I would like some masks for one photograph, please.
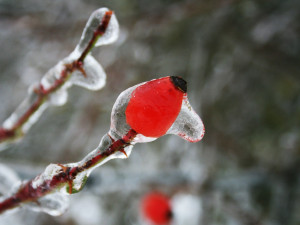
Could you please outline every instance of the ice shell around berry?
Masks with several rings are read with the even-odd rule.
[[[161,135],[168,134],[174,134],[179,136],[190,142],[195,142],[199,141],[203,138],[204,132],[204,126],[201,119],[197,114],[192,108],[187,98],[186,94],[184,94],[180,110],[176,118],[174,123],[170,125],[170,126],[165,133]],[[134,86],[122,92],[117,99],[113,107],[111,118],[111,125],[110,129],[109,134],[115,140],[123,137],[132,127],[127,123],[125,111],[132,96],[132,93],[139,87],[145,86],[149,82],[145,82]],[[133,139],[133,143],[140,143],[154,141],[159,137],[153,137],[144,135],[140,133]],[[157,91],[154,88],[153,91]]]
[[[127,123],[137,132],[147,137],[151,137],[156,138],[164,135],[174,122],[180,111],[183,97],[184,93],[173,83],[172,78],[174,77],[165,77],[150,81],[149,81],[138,87],[133,91],[127,107],[125,112],[126,118]]]

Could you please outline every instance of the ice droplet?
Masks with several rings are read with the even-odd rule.
[[[98,90],[100,89],[105,85],[106,81],[106,75],[103,69],[100,64],[96,61],[94,57],[88,54],[84,61],[83,68],[85,72],[87,77],[84,77],[82,73],[79,71],[75,71],[72,75],[70,79],[70,82],[75,85],[76,85],[92,90]]]
[[[38,199],[37,202],[31,202],[23,205],[26,207],[26,208],[37,212],[44,212],[52,216],[57,216],[61,215],[66,211],[69,206],[69,200],[67,196],[58,192],[51,194],[45,196]]]
[[[68,97],[68,92],[66,91],[67,90],[62,88],[50,94],[49,99],[50,103],[55,106],[60,106],[64,105],[67,101]]]
[[[80,52],[81,52],[85,49],[92,37],[95,31],[101,23],[102,19],[107,11],[109,11],[109,9],[105,8],[99,8],[99,9],[93,12],[90,17],[85,27],[79,43],[76,49]],[[105,32],[97,41],[95,45],[96,46],[111,44],[117,40],[119,32],[119,25],[116,17],[114,13],[113,13],[109,22],[109,24]]]
[[[186,140],[191,142],[195,142],[199,141],[203,138],[205,131],[204,126],[202,121],[198,115],[192,108],[186,96],[185,98],[184,96],[181,109],[179,114],[177,118],[173,124],[167,132],[167,134],[174,134],[179,136]]]

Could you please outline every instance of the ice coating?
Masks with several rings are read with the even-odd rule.
[[[173,134],[177,135],[190,142],[195,142],[199,141],[203,138],[205,131],[204,125],[202,121],[198,115],[193,109],[190,104],[186,95],[183,99],[182,106],[179,114],[177,118],[171,127],[168,131],[167,134]]]
[[[79,43],[76,49],[80,52],[81,52],[85,49],[92,37],[96,28],[101,24],[103,16],[106,15],[104,14],[110,10],[106,8],[100,8],[92,13],[85,27]],[[96,46],[111,44],[117,40],[119,33],[119,25],[116,17],[114,13],[113,13],[111,17],[110,21],[105,33],[98,39],[95,45]]]
[[[49,101],[51,105],[57,106],[61,106],[65,104],[67,102],[68,98],[68,93],[66,89],[67,88],[62,88],[54,92],[49,95]]]
[[[80,161],[75,163],[65,164],[51,164],[38,176],[34,179],[22,184],[12,196],[0,202],[0,213],[8,209],[18,206],[27,202],[32,202],[36,201],[39,204],[32,203],[30,207],[34,210],[43,211],[52,215],[59,215],[65,210],[66,206],[63,195],[67,195],[79,192],[84,187],[89,176],[93,170],[110,160],[116,158],[127,158],[130,154],[135,143],[140,142],[154,141],[157,137],[148,137],[135,131],[128,123],[126,111],[133,97],[139,96],[138,101],[133,101],[134,104],[144,104],[143,101],[150,101],[154,104],[146,105],[146,110],[151,106],[164,110],[162,106],[165,102],[172,103],[172,97],[179,98],[180,102],[175,101],[179,106],[179,112],[176,110],[170,113],[176,113],[175,121],[165,134],[176,134],[191,142],[199,141],[204,136],[204,127],[202,122],[198,115],[194,112],[188,101],[185,91],[185,83],[175,77],[165,77],[136,85],[122,92],[115,102],[111,116],[111,126],[109,132],[103,136],[98,147]],[[136,112],[145,116],[147,118],[148,114],[140,111],[138,106]],[[174,90],[183,93],[182,95],[172,94]],[[157,98],[162,98],[162,100],[153,103]],[[52,197],[55,192],[60,195]],[[144,87],[147,91],[143,92]],[[175,86],[169,86],[175,83]],[[153,95],[152,92],[158,92]],[[135,113],[134,110],[129,113]],[[163,87],[167,87],[165,91]],[[156,116],[153,121],[156,121]],[[164,136],[165,130],[162,134]],[[149,117],[153,119],[151,115]]]
[[[164,135],[174,122],[178,115],[180,110],[184,93],[174,84],[171,77],[165,77],[163,78],[157,79],[150,81],[143,84],[138,87],[132,92],[131,97],[125,112],[127,122],[136,132],[148,137],[156,138]]]
[[[139,86],[143,84],[144,83],[140,84],[139,84],[127,89],[120,94],[114,104],[112,109],[111,118],[111,124],[109,134],[112,138],[116,140],[121,138],[129,131],[130,127],[127,123],[126,120],[125,111],[127,107],[129,101],[131,97],[131,93]]]
[[[56,164],[51,164],[47,166],[43,173],[36,177],[32,182],[31,186],[36,189],[37,187],[41,185],[44,181],[49,180],[54,176],[60,173],[62,169],[62,167]]]
[[[46,74],[42,77],[40,84],[42,85],[45,90],[47,90],[54,86],[57,80],[60,79],[62,71],[65,69],[65,64],[72,62],[72,60],[75,60],[75,57],[72,57],[72,58],[69,56],[64,59],[58,62],[55,66],[48,70]],[[63,85],[68,86],[70,86],[71,85],[67,82]]]
[[[3,123],[2,133],[4,134],[0,140],[2,147],[6,147],[8,142],[12,142],[20,139],[39,118],[45,109],[50,105],[59,106],[63,105],[67,102],[68,96],[67,89],[74,85],[80,86],[94,91],[102,88],[106,82],[106,75],[100,64],[91,56],[90,52],[94,46],[109,44],[115,41],[118,37],[119,27],[116,17],[113,12],[106,8],[100,8],[91,15],[84,30],[79,44],[71,54],[59,62],[46,73],[42,78],[39,84],[32,85],[29,89],[27,97],[11,116]]]
[[[82,73],[79,71],[75,71],[72,75],[70,79],[70,81],[72,84],[86,88],[90,90],[98,90],[102,88],[105,85],[106,81],[106,74],[103,69],[101,65],[97,62],[93,56],[89,55],[88,54],[84,61],[83,68],[85,72],[86,76],[85,78]]]
[[[58,192],[51,194],[38,199],[37,202],[32,202],[28,204],[24,205],[27,209],[38,212],[43,212],[48,214],[52,216],[59,216],[63,214],[68,209],[69,205],[69,198],[65,195]]]
[[[90,90],[99,90],[105,85],[106,81],[106,74],[101,66],[95,59],[92,55],[87,55],[83,63],[83,69],[85,73],[84,75],[81,71],[75,70],[67,81],[63,85],[59,90],[63,91],[68,89],[73,85],[80,86]],[[45,90],[46,90],[55,85],[55,83],[61,76],[62,71],[65,69],[65,66],[71,63],[78,58],[78,52],[74,51],[67,57],[59,62],[57,65],[50,69],[42,79],[41,84]],[[55,99],[52,104],[56,105]],[[56,92],[51,94],[56,94],[57,90]]]
[[[28,209],[35,211],[41,211],[49,214],[53,216],[57,216],[63,214],[66,210],[68,207],[69,200],[66,196],[61,194],[62,193],[54,193],[38,199],[37,202],[33,202],[29,204],[24,204],[24,206]],[[1,199],[1,195],[5,195],[11,192],[14,192],[18,190],[21,184],[21,181],[17,174],[11,169],[6,166],[2,164],[0,164],[0,201]],[[53,175],[48,168],[47,172],[49,176]],[[46,179],[44,176],[41,180]],[[53,168],[54,163],[51,167]]]
[[[5,120],[3,124],[3,128],[8,129],[13,129],[13,128],[19,120],[27,111],[29,107],[39,100],[39,96],[34,92],[32,87],[30,87],[28,92],[29,92],[27,97],[25,99],[19,106],[11,115],[10,117]],[[28,131],[32,125],[36,122],[44,111],[48,106],[49,105],[46,101],[39,109],[35,111],[31,117],[24,123],[21,129],[24,133]]]

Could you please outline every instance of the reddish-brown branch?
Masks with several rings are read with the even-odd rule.
[[[12,130],[7,130],[3,128],[0,128],[0,143],[2,139],[3,140],[13,137],[15,134],[16,133]]]
[[[126,135],[122,138],[113,142],[106,150],[96,155],[90,159],[85,162],[82,166],[68,167],[58,164],[62,168],[60,172],[52,177],[51,179],[45,180],[35,188],[33,187],[33,183],[35,179],[33,179],[22,185],[16,193],[11,196],[0,203],[0,214],[7,210],[17,207],[22,203],[31,202],[37,202],[38,199],[46,195],[54,192],[60,188],[60,187],[68,185],[69,187],[69,193],[72,194],[72,185],[74,180],[78,174],[95,166],[99,163],[104,159],[113,154],[119,151],[123,152],[125,147],[129,146],[138,133],[131,128]]]
[[[111,18],[113,11],[107,11],[104,16],[100,24],[94,33],[89,43],[82,53],[78,59],[69,64],[66,64],[63,70],[61,71],[60,78],[56,80],[52,86],[45,90],[41,83],[35,91],[38,96],[37,98],[28,109],[18,120],[11,129],[5,129],[4,127],[0,127],[0,143],[10,139],[14,139],[19,137],[23,135],[21,131],[21,128],[29,119],[40,107],[48,97],[52,93],[56,91],[64,85],[74,71],[79,70],[86,78],[86,74],[83,67],[84,60],[88,54],[92,49],[100,36],[101,36],[105,33]]]

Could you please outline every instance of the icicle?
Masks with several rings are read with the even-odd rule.
[[[167,134],[174,134],[179,136],[186,140],[191,142],[195,142],[199,141],[203,138],[205,131],[205,129],[202,121],[200,118],[192,108],[186,96],[185,98],[184,96],[182,106],[179,114],[177,118],[171,127],[168,131]]]
[[[85,27],[79,43],[76,49],[80,52],[84,52],[83,51],[89,43],[94,33],[94,32],[101,23],[102,19],[105,14],[105,13],[109,11],[109,9],[105,8],[100,8],[92,13]],[[110,21],[105,33],[98,39],[95,45],[96,46],[111,44],[117,40],[119,32],[119,25],[115,15],[113,14],[111,17]]]

